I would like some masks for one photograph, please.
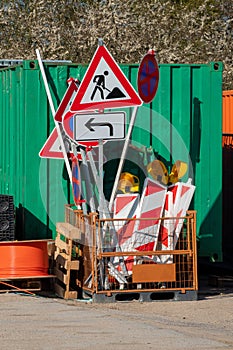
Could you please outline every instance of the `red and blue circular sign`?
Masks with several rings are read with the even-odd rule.
[[[157,91],[159,80],[159,69],[158,64],[155,58],[155,55],[153,50],[152,49],[149,53],[144,56],[139,67],[137,80],[138,90],[139,95],[143,101],[143,102],[148,103],[150,103],[153,99],[154,98]]]
[[[72,186],[74,201],[76,205],[78,205],[80,204],[81,194],[81,183],[80,172],[79,163],[78,159],[74,156],[72,159]]]

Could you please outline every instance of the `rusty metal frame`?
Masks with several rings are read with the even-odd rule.
[[[91,249],[91,286],[89,287],[83,284],[83,289],[92,293],[101,294],[121,292],[119,293],[148,292],[179,291],[183,293],[190,290],[194,291],[198,291],[197,260],[196,231],[196,210],[188,211],[186,216],[177,218],[171,217],[167,218],[163,217],[157,220],[175,220],[177,219],[186,221],[186,240],[182,243],[186,245],[179,249],[169,250],[141,251],[127,251],[122,252],[108,251],[110,252],[103,251],[101,244],[99,246],[97,242],[101,242],[101,228],[110,221],[113,225],[115,221],[121,221],[124,219],[98,219],[98,214],[94,213],[84,216],[81,210],[73,210],[71,205],[65,205],[65,217],[68,222],[72,219],[72,224],[78,225],[82,230],[85,236],[85,219],[91,227],[92,241],[93,243]],[[98,271],[100,264],[104,259],[109,258],[131,256],[143,257],[144,256],[161,256],[163,255],[171,255],[177,258],[176,265],[179,270],[179,258],[181,261],[181,265],[187,265],[187,270],[181,272],[177,274],[180,279],[173,283],[171,282],[171,286],[166,286],[161,289],[146,286],[150,283],[142,283],[142,288],[120,289],[104,289],[99,282],[100,277]],[[189,277],[188,281],[189,286],[186,286],[181,276],[186,273]],[[127,221],[134,220],[151,220],[151,218],[146,219],[127,219]],[[187,261],[183,260],[186,256]],[[89,258],[84,256],[87,260]]]

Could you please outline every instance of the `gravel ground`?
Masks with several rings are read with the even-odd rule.
[[[1,341],[0,350],[21,350],[25,349],[36,350],[53,350],[57,349],[76,350],[106,349],[129,350],[159,349],[166,350],[191,350],[195,349],[204,350],[233,350],[233,289],[225,292],[200,293],[197,301],[159,301],[143,303],[137,301],[129,302],[120,302],[108,304],[97,304],[75,300],[65,300],[54,297],[33,296],[24,294],[5,293],[0,295],[1,311],[0,315],[1,325]]]

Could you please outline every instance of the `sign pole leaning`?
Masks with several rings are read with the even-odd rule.
[[[124,163],[131,135],[135,121],[138,109],[138,106],[134,107],[130,122],[128,130],[124,144],[120,160],[118,167],[117,173],[115,179],[112,191],[109,204],[109,209],[111,213],[114,201],[118,186],[118,184],[122,170]]]
[[[139,95],[141,99],[144,103],[148,103],[152,101],[157,91],[159,80],[159,67],[155,58],[155,54],[154,50],[149,50],[147,54],[144,57],[140,64],[138,74],[138,89]],[[118,184],[126,155],[131,135],[137,114],[138,106],[134,108],[130,122],[128,131],[123,149],[116,176],[109,204],[109,209],[111,212],[118,185]]]
[[[53,103],[46,76],[42,60],[38,49],[36,49],[36,53],[38,61],[45,87],[45,88],[50,106],[52,112],[53,118],[54,118],[56,113]],[[67,170],[70,181],[71,184],[72,182],[72,173],[68,158],[68,157],[63,139],[59,123],[54,119],[56,129],[58,134],[58,138],[60,143]]]

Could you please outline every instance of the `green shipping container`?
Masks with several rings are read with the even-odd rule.
[[[169,170],[176,160],[182,160],[188,163],[189,169],[184,181],[191,177],[196,188],[192,206],[197,212],[197,228],[199,256],[206,256],[216,260],[222,261],[222,150],[221,146],[222,128],[222,62],[212,62],[208,64],[178,65],[160,65],[160,79],[158,91],[152,103],[139,108],[132,136],[132,144],[139,148],[152,147],[157,157],[165,162]],[[54,238],[56,222],[64,220],[64,205],[73,200],[63,161],[40,159],[38,154],[54,126],[42,79],[37,61],[25,61],[20,65],[0,69],[0,194],[13,194],[16,208],[16,239],[31,239]],[[82,79],[86,67],[68,63],[54,63],[45,63],[47,76],[55,107],[58,106],[67,88],[67,78],[72,77]],[[136,89],[138,65],[121,65],[123,71]],[[105,193],[109,193],[115,176],[111,162],[106,163],[105,170],[111,175],[105,178]],[[135,152],[133,158],[129,155],[124,170],[129,171],[142,160]],[[115,144],[109,141],[105,146],[109,151]],[[128,122],[133,109],[127,109]]]
[[[69,201],[70,189],[67,183],[63,160],[53,160],[41,159],[38,154],[54,127],[53,117],[51,113],[38,63],[37,61],[23,61],[21,64],[0,69],[0,194],[13,194],[16,211],[16,238],[20,240],[49,238],[54,237],[56,221],[64,221],[64,205]],[[74,64],[58,63],[45,63],[46,74],[49,83],[55,109],[59,104],[67,88],[67,79],[74,76],[81,78],[85,69]]]

